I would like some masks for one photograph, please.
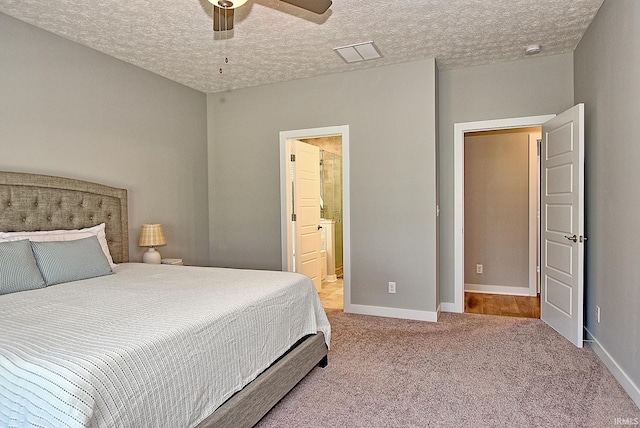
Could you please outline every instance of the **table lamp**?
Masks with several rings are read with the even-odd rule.
[[[161,255],[154,247],[159,246],[166,245],[166,239],[161,224],[142,224],[139,239],[138,246],[143,247],[149,247],[147,251],[143,255],[143,263],[161,264]]]

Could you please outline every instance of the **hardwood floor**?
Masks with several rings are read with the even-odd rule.
[[[540,318],[540,306],[539,297],[518,296],[475,293],[465,293],[465,312],[470,313],[496,315],[520,317],[533,318]],[[343,301],[344,297],[343,286],[343,279],[338,277],[338,281],[331,283],[323,282],[322,289],[319,293],[324,309],[343,309]]]
[[[534,297],[491,294],[465,292],[465,312],[470,313],[508,316],[532,318],[540,318],[540,303],[539,296]]]

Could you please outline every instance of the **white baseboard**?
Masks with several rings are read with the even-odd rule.
[[[406,309],[374,306],[350,304],[344,308],[344,313],[351,313],[363,315],[369,315],[393,318],[405,319],[422,321],[437,322],[438,318],[438,312]]]
[[[634,402],[640,409],[640,388],[629,377],[588,329],[585,326],[585,330],[589,339],[592,340],[591,345],[592,348],[596,354],[601,360]]]
[[[464,283],[464,292],[469,292],[495,294],[517,295],[520,296],[531,296],[530,291],[528,287],[504,286],[498,285],[472,284]],[[538,294],[537,293],[532,295],[534,296]]]
[[[456,313],[455,307],[455,303],[447,302],[441,302],[440,304],[440,308],[442,312],[447,312]]]

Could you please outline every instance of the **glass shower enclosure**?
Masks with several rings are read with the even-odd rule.
[[[320,191],[321,199],[321,218],[334,220],[335,224],[335,264],[337,276],[341,276],[343,272],[343,226],[342,217],[343,213],[342,208],[342,157],[337,154],[329,152],[325,150],[320,150],[320,160],[321,164],[320,171],[321,187]]]

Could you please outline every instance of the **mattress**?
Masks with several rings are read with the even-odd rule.
[[[292,273],[128,263],[117,266],[113,275],[56,285],[45,288],[0,296],[0,426],[108,427],[193,427],[263,371],[302,337],[322,331],[329,346],[330,325],[311,282],[307,277]]]

